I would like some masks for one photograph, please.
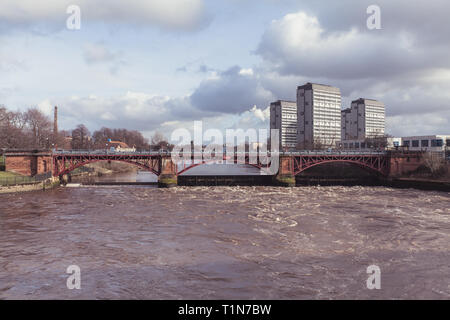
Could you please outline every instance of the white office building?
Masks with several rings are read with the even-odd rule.
[[[297,88],[297,113],[298,129],[297,139],[298,147],[302,149],[309,149],[335,147],[336,143],[341,140],[341,96],[340,89],[332,86],[319,84],[308,83]]]
[[[431,135],[427,136],[417,136],[401,137],[401,145],[409,150],[414,151],[441,152],[442,152],[450,149],[450,135]]]
[[[296,102],[280,100],[271,103],[270,108],[270,129],[280,129],[280,143],[279,145],[281,150],[292,148],[295,148],[297,143],[297,106]]]
[[[360,99],[352,101],[351,107],[341,111],[341,134],[343,142],[346,141],[355,140],[364,141],[364,139],[369,138],[384,136],[385,132],[385,107],[383,103],[375,100],[360,98]]]

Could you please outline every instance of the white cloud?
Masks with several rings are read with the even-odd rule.
[[[302,12],[285,15],[282,19],[272,21],[262,38],[257,51],[274,69],[284,74],[345,79],[384,78],[413,71],[448,66],[450,61],[447,51],[441,48],[423,47],[417,44],[416,35],[405,30],[394,32],[363,32],[355,27],[346,30],[336,31],[329,31],[324,29],[317,18]]]
[[[51,103],[49,99],[45,99],[47,100],[44,100],[37,105],[38,110],[39,110],[45,114],[45,115],[50,116],[53,114],[53,107],[54,107]]]
[[[256,105],[249,111],[253,113],[255,117],[264,122],[264,121],[268,121],[270,117],[270,107],[266,107],[265,109],[259,109]]]
[[[108,127],[134,129],[142,131],[149,138],[154,131],[159,131],[169,137],[172,131],[178,128],[186,128],[190,131],[195,120],[204,120],[204,130],[211,128],[222,130],[229,128],[267,128],[269,109],[260,109],[255,106],[237,114],[213,114],[198,110],[190,105],[188,99],[176,98],[161,96],[140,92],[126,92],[125,94],[115,97],[103,97],[96,95],[91,95],[84,97],[73,96],[55,101],[47,98],[38,104],[39,109],[51,117],[54,105],[58,105],[60,128],[69,130],[81,123],[87,125],[89,129],[96,130],[104,126]]]
[[[81,9],[82,29],[84,22],[102,22],[118,24],[156,25],[168,29],[188,30],[196,28],[204,22],[205,16],[204,0],[153,0],[149,1],[129,0],[125,2],[118,0],[80,0],[76,1],[68,0],[42,0],[38,1],[32,0],[2,0],[0,14],[0,19],[3,23],[0,27],[4,29],[16,27],[22,28],[35,27],[39,25],[52,25],[51,28],[58,29],[65,28],[65,21],[69,16],[66,12],[67,7],[74,4],[78,5]]]
[[[442,112],[437,112],[418,114],[408,114],[392,116],[387,118],[387,127],[390,129],[389,133],[397,137],[402,136],[427,135],[441,134],[446,135],[450,135],[450,110]]]
[[[225,71],[218,73],[217,77],[204,80],[191,96],[191,102],[197,109],[208,111],[214,111],[220,113],[239,113],[250,109],[252,105],[262,106],[266,106],[274,97],[273,93],[262,85],[259,75],[253,73],[253,69],[242,69],[238,66],[234,66]]]
[[[91,64],[105,62],[114,60],[117,56],[117,55],[111,52],[104,44],[98,43],[89,43],[84,46],[84,50],[83,54],[85,61],[89,64]]]
[[[247,68],[249,69],[241,69],[239,72],[240,75],[249,76],[253,76],[254,74],[253,69],[251,68]]]

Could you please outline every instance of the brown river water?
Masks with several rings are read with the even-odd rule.
[[[283,188],[273,187],[179,187],[171,189],[160,189],[150,186],[84,186],[77,188],[59,188],[44,192],[0,195],[0,299],[310,299],[450,299],[450,193],[379,187],[344,187],[340,186]],[[81,270],[81,290],[69,290],[66,285],[68,265],[78,265]],[[381,289],[368,290],[366,285],[368,265],[378,265],[381,271]]]

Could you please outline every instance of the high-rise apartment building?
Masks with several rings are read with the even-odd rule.
[[[340,89],[332,86],[319,84],[308,83],[297,88],[297,131],[298,129],[297,139],[298,147],[302,149],[310,149],[331,147],[335,147],[337,142],[341,140],[341,96]]]
[[[341,111],[342,118],[341,121],[342,125],[341,127],[342,131],[341,134],[343,140],[362,140],[375,137],[384,136],[385,132],[385,107],[383,103],[375,100],[360,98],[360,99],[352,101],[351,108],[346,109]]]
[[[279,146],[281,150],[288,148],[295,148],[297,143],[297,106],[296,102],[280,100],[271,103],[270,108],[270,129],[280,129],[280,142]]]

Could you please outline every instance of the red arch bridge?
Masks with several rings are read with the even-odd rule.
[[[189,161],[185,161],[177,165],[172,161],[171,154],[167,152],[131,152],[89,151],[57,151],[53,152],[53,176],[60,176],[68,174],[73,170],[90,163],[101,161],[119,161],[135,165],[143,169],[151,172],[158,176],[163,175],[179,175],[193,168],[209,162],[208,160]],[[279,164],[275,173],[286,175],[296,175],[310,168],[321,164],[328,163],[339,162],[350,163],[369,170],[375,174],[385,176],[389,175],[390,165],[390,154],[386,152],[361,151],[357,152],[337,151],[333,152],[300,151],[296,152],[279,152]],[[265,171],[269,171],[271,163],[263,163],[255,154],[249,153],[234,153],[232,156],[224,155],[222,160],[231,163],[247,164]],[[192,157],[197,156],[201,159],[203,155],[199,154],[192,154]]]

